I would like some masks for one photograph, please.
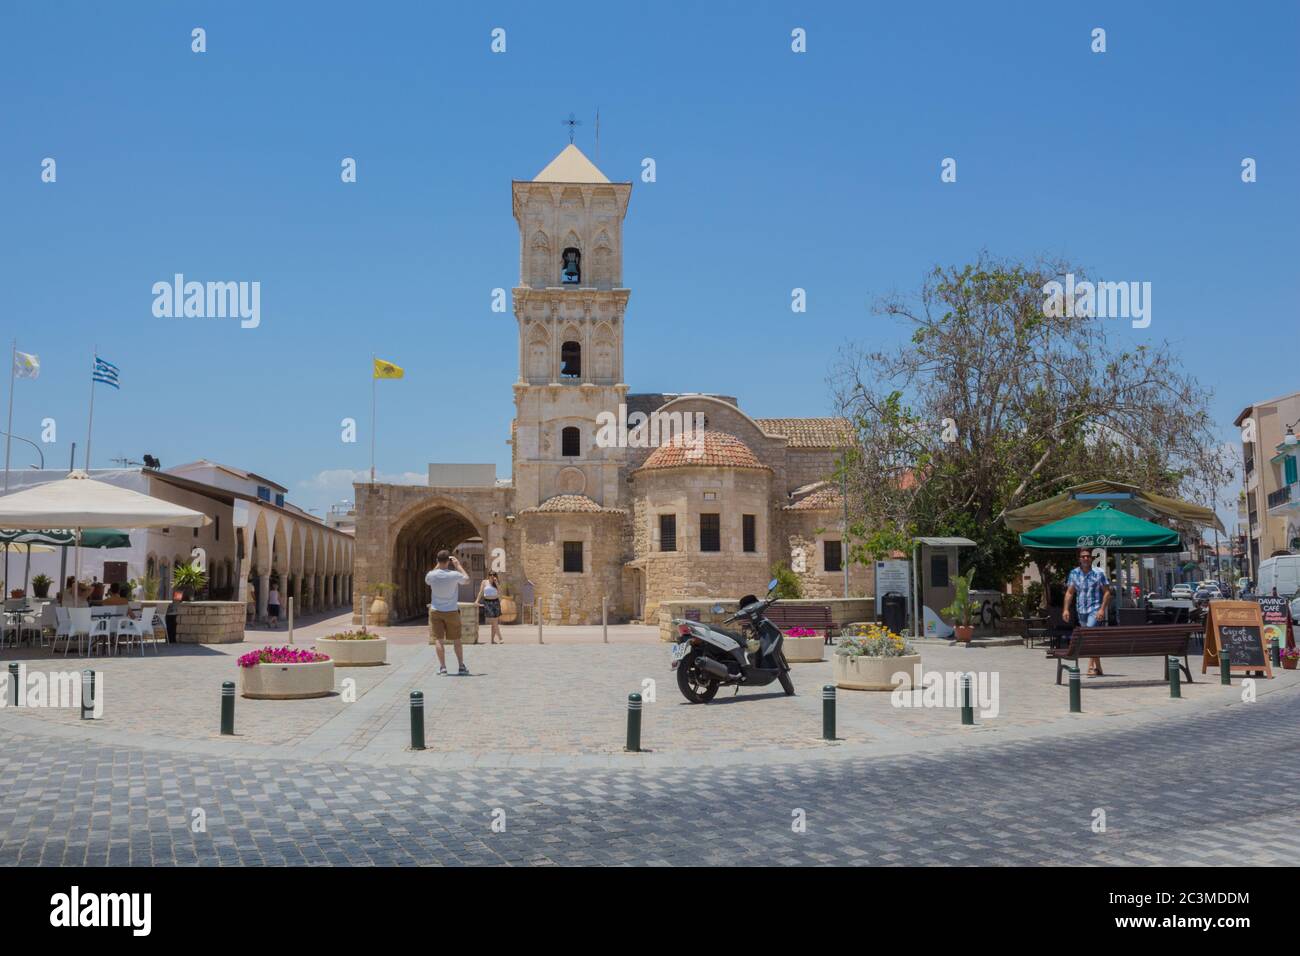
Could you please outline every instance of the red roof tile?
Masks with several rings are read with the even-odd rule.
[[[705,466],[772,470],[757,459],[751,449],[737,437],[727,433],[705,429],[702,442],[695,439],[687,440],[679,436],[655,449],[648,457],[640,470],[690,466]]]
[[[842,448],[849,444],[851,439],[851,429],[848,420],[835,417],[821,418],[755,418],[755,422],[765,433],[787,436],[789,447],[800,448]]]
[[[623,509],[609,508],[604,508],[592,499],[584,495],[562,494],[551,497],[536,507],[523,509],[523,513],[624,513]]]

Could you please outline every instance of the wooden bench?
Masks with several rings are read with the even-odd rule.
[[[1193,634],[1199,630],[1199,626],[1186,624],[1160,624],[1116,627],[1075,628],[1071,634],[1068,647],[1052,652],[1057,662],[1056,684],[1061,685],[1061,675],[1067,661],[1077,662],[1080,658],[1151,657],[1182,657],[1181,669],[1188,683],[1194,683],[1187,661]],[[1167,681],[1167,668],[1163,673]]]
[[[803,627],[819,631],[829,642],[832,625],[831,607],[823,605],[793,605],[779,603],[770,606],[766,613],[767,618],[783,632],[794,627]]]

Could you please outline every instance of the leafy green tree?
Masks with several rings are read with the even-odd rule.
[[[1212,501],[1214,487],[1230,487],[1230,462],[1209,428],[1208,390],[1186,374],[1167,343],[1113,344],[1118,320],[1067,317],[1046,306],[1045,285],[1071,272],[1081,281],[1084,271],[1064,263],[1002,261],[983,254],[972,264],[932,269],[915,295],[886,298],[876,312],[906,324],[911,339],[888,351],[846,347],[831,377],[838,406],[853,428],[853,447],[844,455],[841,478],[848,485],[850,560],[866,562],[909,548],[917,535],[959,535],[978,543],[971,553],[963,553],[962,566],[973,568],[977,587],[998,587],[1019,574],[1030,559],[1001,519],[1006,512],[1088,480],[1106,478],[1193,500]]]

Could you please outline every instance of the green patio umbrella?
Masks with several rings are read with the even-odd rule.
[[[1115,552],[1142,553],[1175,552],[1183,550],[1181,539],[1177,532],[1113,508],[1107,501],[1093,508],[1020,534],[1020,542],[1026,549],[1068,551],[1084,547],[1104,548]]]
[[[76,531],[67,529],[38,529],[18,530],[0,529],[0,543],[6,550],[15,545],[28,545],[27,563],[24,578],[24,592],[28,586],[30,575],[30,545],[48,545],[63,548],[58,588],[62,589],[66,568],[66,549],[77,544]],[[82,532],[81,547],[105,549],[130,547],[130,537],[126,531],[115,529],[87,529]]]
[[[46,529],[42,530],[0,530],[0,544],[41,544],[57,546],[72,546],[76,544],[76,535],[74,531],[62,529]],[[114,529],[87,529],[82,532],[81,546],[89,548],[119,548],[130,547],[129,534],[125,531]]]

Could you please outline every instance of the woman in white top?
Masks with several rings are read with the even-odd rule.
[[[273,629],[278,629],[280,609],[280,595],[277,587],[273,586],[269,589],[268,596],[268,621]]]
[[[490,644],[505,643],[500,631],[499,620],[501,614],[499,584],[498,575],[494,572],[490,572],[486,578],[482,581],[476,603],[484,609],[485,616],[490,626]]]

